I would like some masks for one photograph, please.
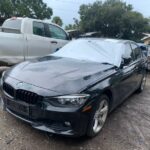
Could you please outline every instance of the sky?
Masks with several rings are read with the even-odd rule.
[[[73,17],[79,19],[79,15],[78,13],[80,5],[85,4],[92,3],[96,1],[97,0],[43,0],[47,5],[53,9],[53,16],[60,16],[63,21],[64,25],[72,24],[74,21]],[[150,17],[150,0],[122,0],[124,1],[128,4],[132,4],[135,11],[139,11],[140,12],[146,17]]]

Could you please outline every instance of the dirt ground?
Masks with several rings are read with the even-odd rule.
[[[96,137],[92,139],[88,139],[84,137],[80,138],[70,138],[55,136],[50,137],[44,132],[39,131],[34,129],[27,124],[17,119],[5,112],[4,113],[0,107],[0,150],[150,150],[150,75],[147,80],[146,88],[143,93],[139,94],[134,94],[129,98],[121,105],[110,114],[106,123],[101,133]]]

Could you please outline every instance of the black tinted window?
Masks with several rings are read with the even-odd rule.
[[[67,35],[66,34],[62,29],[58,27],[53,25],[49,25],[49,28],[52,39],[53,38],[66,40],[67,39]]]
[[[33,22],[33,34],[41,36],[45,36],[45,30],[44,23],[37,22]]]
[[[137,59],[141,58],[142,52],[141,54],[141,49],[135,44],[131,44],[132,49],[134,53],[135,59]]]

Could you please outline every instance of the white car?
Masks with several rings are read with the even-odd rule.
[[[42,56],[52,53],[56,51],[60,48],[62,47],[70,41],[69,37],[66,31],[65,32],[62,28],[55,24],[49,23],[45,21],[27,18],[15,18],[17,17],[6,20],[1,27],[0,38],[0,64],[1,68],[3,66],[16,64],[25,60]]]

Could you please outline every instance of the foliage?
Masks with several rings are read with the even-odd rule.
[[[72,30],[77,29],[77,28],[76,24],[70,24],[66,26],[65,25],[65,30]]]
[[[119,38],[135,40],[139,41],[139,40],[142,36],[142,32],[145,32],[149,30],[149,28],[148,19],[144,18],[142,14],[133,10],[132,5],[128,5],[124,2],[120,0],[106,0],[105,2],[99,1],[94,2],[96,3],[85,5],[81,5],[80,8],[79,12],[80,16],[80,27],[83,32],[90,32],[94,31],[101,32],[101,35],[105,37]]]
[[[74,21],[74,24],[70,24],[65,26],[65,30],[77,30],[75,29],[79,30],[80,28],[80,23],[78,19],[74,18],[73,17]]]
[[[55,16],[54,18],[53,16],[52,22],[60,26],[64,25],[63,24],[63,21],[62,20],[59,16]]]
[[[21,17],[24,16],[33,18],[44,19],[50,19],[52,14],[53,13],[51,8],[50,8],[41,0],[0,0],[0,18],[6,18],[6,19],[11,17],[14,16],[18,17],[21,16]]]

